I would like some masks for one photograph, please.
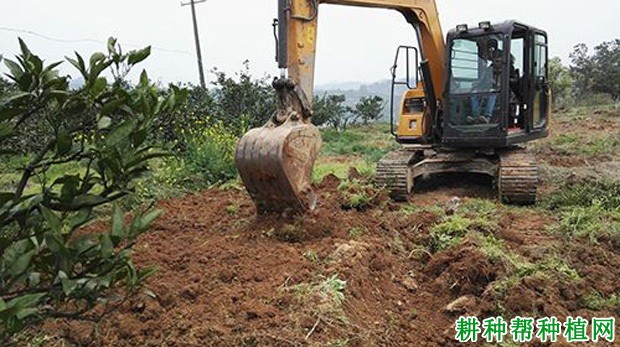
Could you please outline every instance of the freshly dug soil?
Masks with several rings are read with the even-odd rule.
[[[610,245],[575,244],[544,232],[555,220],[544,213],[521,214],[503,210],[495,237],[504,241],[506,248],[533,263],[551,253],[557,253],[582,276],[580,281],[563,280],[561,276],[529,276],[500,295],[492,290],[492,284],[507,274],[508,265],[485,257],[474,238],[443,252],[432,254],[428,251],[431,226],[438,222],[438,216],[426,210],[406,214],[380,194],[365,210],[342,209],[338,178],[329,175],[318,188],[320,203],[317,209],[299,218],[257,217],[252,203],[244,191],[214,189],[158,203],[166,213],[155,222],[152,231],[140,238],[134,250],[134,261],[141,267],[155,266],[158,270],[140,291],[99,322],[48,321],[40,328],[42,333],[53,337],[48,345],[110,346],[454,346],[454,322],[461,315],[476,315],[481,318],[500,315],[507,319],[517,314],[536,317],[555,315],[562,319],[568,315],[581,315],[588,318],[620,316],[619,306],[594,311],[587,309],[583,298],[594,290],[606,297],[620,292],[620,253]],[[464,198],[493,194],[473,186],[469,191],[447,185],[447,188],[424,191],[413,197],[411,203],[420,206],[446,203],[455,195]],[[334,293],[325,284],[331,279],[346,281],[340,301],[330,296]],[[108,227],[103,223],[92,229]]]

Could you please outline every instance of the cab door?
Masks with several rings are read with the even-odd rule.
[[[541,31],[533,31],[531,39],[532,43],[530,57],[530,92],[531,110],[529,122],[529,128],[533,131],[546,129],[548,123],[550,99],[550,90],[548,76],[548,53],[547,34]]]

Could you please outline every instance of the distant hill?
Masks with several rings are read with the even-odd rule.
[[[341,94],[345,95],[347,105],[352,106],[356,104],[360,98],[375,95],[382,97],[386,105],[383,113],[382,120],[389,120],[389,108],[391,89],[391,80],[387,79],[367,84],[356,82],[332,83],[318,85],[315,89],[315,95],[330,94]],[[406,90],[401,86],[397,86],[395,93],[395,101],[394,110],[395,116],[398,109],[400,95]]]

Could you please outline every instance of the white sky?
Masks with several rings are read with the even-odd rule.
[[[50,62],[59,60],[76,50],[86,57],[96,51],[105,50],[105,42],[109,36],[117,37],[126,50],[150,45],[154,47],[152,56],[143,64],[151,78],[165,82],[198,82],[193,33],[189,6],[181,7],[179,0],[112,0],[100,1],[78,0],[0,0],[0,54],[11,58],[18,50],[17,36],[24,38],[33,52]],[[399,44],[415,44],[415,34],[401,15],[394,11],[345,7],[332,5],[321,5],[319,24],[316,83],[357,81],[368,82],[388,78],[395,50]],[[575,44],[583,42],[591,46],[620,37],[618,18],[620,11],[620,0],[598,0],[586,5],[557,0],[479,0],[461,1],[437,0],[444,32],[460,23],[474,25],[483,20],[497,22],[509,19],[515,19],[546,29],[550,37],[551,56],[560,56],[566,64],[569,54]],[[196,5],[205,67],[207,71],[216,66],[229,74],[241,70],[243,60],[249,59],[254,76],[275,75],[279,72],[274,61],[274,45],[271,22],[276,15],[277,0],[209,0]],[[28,33],[9,31],[13,29],[31,31],[58,40],[67,40],[73,42],[61,42],[43,38]],[[64,73],[73,73],[71,67],[64,65]],[[213,80],[213,74],[207,73],[207,80]]]

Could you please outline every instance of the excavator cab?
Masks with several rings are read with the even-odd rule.
[[[501,148],[548,136],[548,121],[550,102],[549,86],[547,72],[547,34],[543,31],[515,21],[509,21],[493,25],[488,22],[479,23],[479,27],[470,29],[465,25],[461,25],[447,34],[447,79],[444,97],[445,109],[443,116],[442,143],[449,147]]]

